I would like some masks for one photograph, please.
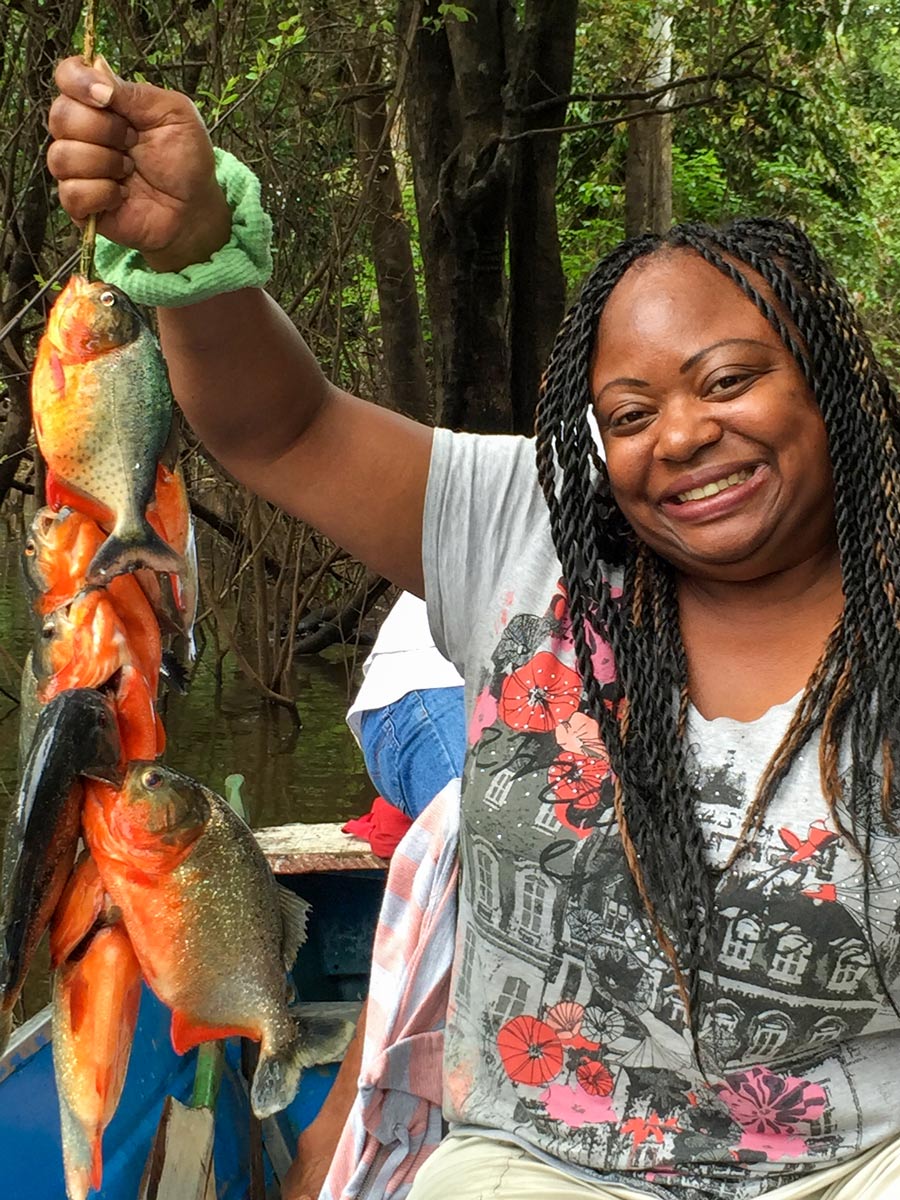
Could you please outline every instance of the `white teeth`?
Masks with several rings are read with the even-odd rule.
[[[677,498],[680,502],[697,501],[715,495],[728,488],[747,481],[753,473],[753,469],[745,469],[701,487],[695,488],[678,494]]]

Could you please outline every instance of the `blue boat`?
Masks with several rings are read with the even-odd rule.
[[[308,936],[292,971],[300,1003],[356,1014],[367,989],[373,936],[384,885],[384,865],[362,841],[342,833],[338,825],[288,825],[255,832],[278,880],[312,904]],[[49,1007],[16,1030],[0,1063],[0,1153],[3,1163],[2,1200],[61,1200],[65,1196],[59,1118],[50,1039]],[[197,1052],[178,1057],[170,1047],[170,1012],[145,988],[123,1096],[103,1141],[104,1173],[102,1191],[91,1194],[106,1200],[138,1200],[143,1174],[167,1095],[188,1105],[192,1094]],[[244,1200],[250,1193],[251,1127],[247,1086],[241,1070],[241,1044],[233,1038],[226,1045],[224,1070],[215,1112],[214,1165],[215,1191],[208,1194],[221,1200]],[[316,1117],[337,1071],[337,1064],[305,1071],[297,1099],[283,1112],[260,1123],[268,1195],[278,1195],[278,1185],[291,1163],[298,1134]]]

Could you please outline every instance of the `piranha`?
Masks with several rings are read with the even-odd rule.
[[[120,790],[94,783],[87,785],[83,818],[85,838],[107,892],[119,909],[148,985],[172,1011],[171,1040],[179,1054],[206,1040],[238,1035],[260,1042],[260,1055],[250,1094],[253,1111],[261,1118],[281,1110],[294,1098],[303,1067],[339,1059],[352,1035],[352,1026],[339,1018],[308,1018],[289,1008],[286,975],[304,938],[308,906],[277,883],[251,831],[222,798],[191,779],[153,762],[132,762]]]
[[[155,489],[157,466],[168,439],[172,422],[173,402],[164,360],[154,335],[124,293],[112,286],[73,275],[53,305],[36,357],[31,384],[32,408],[36,437],[50,474],[48,490],[55,508],[64,501],[113,528],[92,559],[86,582],[102,585],[115,576],[145,566],[164,573],[182,574],[184,562],[147,522],[147,509]]]
[[[23,985],[33,954],[60,898],[73,865],[79,836],[83,776],[115,782],[120,779],[121,750],[116,717],[110,699],[93,689],[65,691],[44,707],[38,716],[15,805],[6,833],[0,882],[0,1050],[8,1039],[14,1006]]]
[[[89,564],[106,536],[94,520],[82,513],[65,507],[57,511],[46,505],[35,514],[22,551],[21,560],[26,589],[32,610],[39,619],[71,605],[85,588]],[[127,646],[151,687],[162,669],[170,685],[183,691],[183,668],[170,652],[162,650],[157,616],[161,611],[161,594],[157,575],[146,569],[132,574],[117,576],[106,585],[106,595],[125,633]],[[41,646],[56,633],[62,617],[47,623],[42,621]],[[27,670],[23,675],[23,695],[30,697],[34,672]],[[47,649],[43,646],[38,658],[49,672]],[[83,602],[89,611],[95,601]]]
[[[106,537],[95,521],[83,514],[67,508],[57,512],[46,505],[36,511],[24,543],[21,559],[26,591],[33,611],[39,618],[70,602],[84,587],[90,564]]]
[[[56,609],[44,618],[35,647],[33,665],[39,702],[45,703],[65,689],[112,687],[125,759],[153,757],[164,749],[164,736],[155,705],[159,677],[160,645],[158,628],[145,596],[134,580],[126,579],[121,583],[131,585],[130,602],[141,606],[136,615],[122,600],[117,603],[114,579],[108,588],[80,592],[69,605]]]
[[[102,1183],[102,1136],[118,1105],[126,1075],[141,998],[140,968],[121,920],[103,892],[94,863],[85,856],[74,871],[59,906],[51,932],[51,960],[55,969],[52,1010],[53,1056],[59,1101],[66,1191],[69,1200],[85,1200],[89,1190],[99,1190]]]

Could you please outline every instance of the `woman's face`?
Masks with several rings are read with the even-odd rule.
[[[730,280],[689,250],[658,254],[630,269],[612,291],[602,316],[592,376],[592,390],[614,498],[639,537],[683,572],[704,578],[747,581],[791,567],[822,553],[835,553],[832,477],[823,420],[799,367],[764,317]],[[756,287],[766,289],[761,279],[748,272]]]

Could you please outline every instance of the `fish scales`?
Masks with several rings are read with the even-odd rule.
[[[294,1096],[302,1067],[339,1058],[353,1032],[343,1020],[305,1021],[289,1008],[285,960],[298,945],[296,910],[286,924],[285,911],[299,905],[302,925],[306,908],[296,899],[287,902],[250,830],[219,796],[194,781],[156,763],[131,763],[121,790],[88,783],[84,817],[85,837],[107,891],[120,910],[144,976],[156,995],[173,1010],[172,1042],[181,1053],[202,1041],[239,1033],[260,1042],[260,1057],[251,1096],[256,1113],[262,1117],[283,1108]]]

